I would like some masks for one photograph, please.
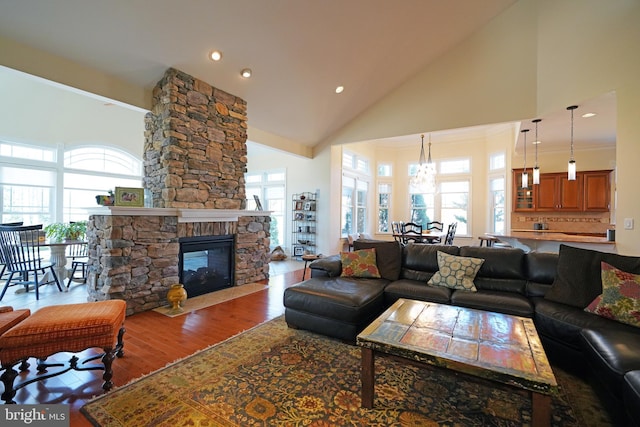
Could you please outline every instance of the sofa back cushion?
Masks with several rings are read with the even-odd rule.
[[[632,274],[640,274],[640,257],[625,256],[611,253],[606,253],[593,250],[577,248],[561,244],[560,246],[556,277],[551,288],[545,295],[545,299],[569,305],[583,309],[602,293],[601,262],[603,261],[619,269]]]
[[[422,281],[426,283],[439,269],[437,258],[437,252],[440,251],[453,255],[459,255],[459,250],[458,246],[446,245],[416,244],[407,244],[403,249],[401,278]]]
[[[474,280],[475,285],[478,290],[486,290],[510,292],[516,292],[524,295],[526,286],[525,263],[525,253],[521,249],[513,248],[503,248],[468,246],[460,247],[460,256],[485,259]]]
[[[382,278],[392,281],[396,280],[400,277],[402,257],[402,248],[398,242],[394,241],[388,241],[368,240],[358,239],[353,242],[353,246],[354,250],[368,249],[373,248],[376,250],[376,259],[377,267]]]
[[[525,255],[525,262],[527,282],[527,296],[534,297],[543,297],[550,288],[555,278],[558,261],[558,254],[554,253],[540,252],[530,252]]]

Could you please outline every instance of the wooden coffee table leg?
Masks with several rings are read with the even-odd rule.
[[[550,426],[551,416],[551,396],[542,394],[540,393],[532,392],[532,425],[535,427]]]
[[[374,353],[372,349],[362,347],[361,352],[362,365],[361,368],[361,378],[362,388],[361,393],[362,407],[370,409],[373,408],[374,394]]]

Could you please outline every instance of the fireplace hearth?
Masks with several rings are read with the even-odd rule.
[[[180,239],[179,267],[180,281],[190,297],[206,294],[218,290],[234,286],[234,254],[235,239],[234,235],[224,235],[222,236],[204,236],[185,238]]]

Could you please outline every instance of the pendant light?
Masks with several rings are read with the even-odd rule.
[[[418,168],[417,166],[416,174],[411,177],[411,185],[417,189],[426,193],[435,191],[435,182],[436,170],[435,165],[432,161],[431,156],[431,138],[429,134],[428,155],[428,160],[425,162],[424,143],[424,135],[421,135],[421,149]]]
[[[535,119],[531,122],[535,123],[535,143],[534,141],[535,149],[535,165],[533,169],[533,178],[532,180],[534,185],[538,185],[540,182],[540,169],[538,165],[538,146],[540,142],[538,138],[538,123],[543,119]]]
[[[570,158],[568,164],[568,180],[571,181],[576,180],[576,163],[574,157],[574,110],[578,108],[577,104],[566,108],[571,111],[571,125],[570,148]]]
[[[528,178],[529,178],[526,167],[526,136],[529,129],[524,129],[520,132],[524,134],[524,166],[522,176],[521,188],[528,188],[528,182],[529,182]]]

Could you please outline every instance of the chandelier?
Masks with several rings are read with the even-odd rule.
[[[421,149],[418,168],[417,166],[416,173],[411,178],[410,183],[414,188],[426,193],[435,192],[435,184],[436,170],[435,165],[432,161],[431,156],[431,139],[429,135],[428,154],[428,160],[425,161],[424,142],[424,135],[421,135],[422,142],[421,143]]]

